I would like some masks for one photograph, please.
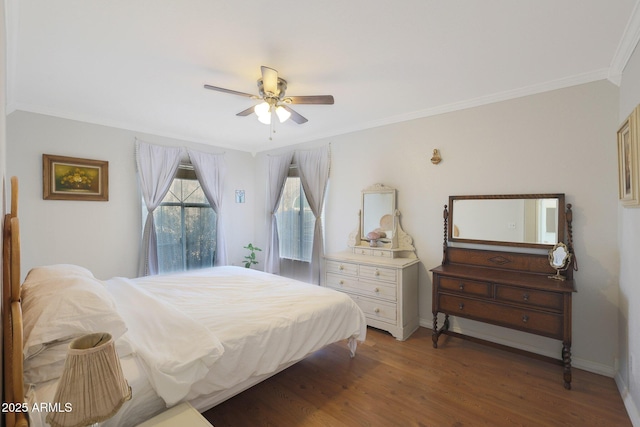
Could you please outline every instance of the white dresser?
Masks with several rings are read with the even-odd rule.
[[[375,252],[353,253],[363,251],[352,251],[325,255],[325,268],[323,285],[349,294],[366,315],[368,325],[390,332],[397,340],[405,340],[419,327],[418,304],[418,270],[419,258],[393,258],[385,257],[384,252]]]

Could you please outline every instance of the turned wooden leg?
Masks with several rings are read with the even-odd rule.
[[[437,313],[433,313],[433,323],[432,336],[433,348],[438,348],[438,339],[439,335],[437,327]]]
[[[562,355],[562,359],[564,367],[563,378],[564,376],[564,387],[569,390],[571,389],[572,374],[571,371],[571,343],[564,341],[563,344]]]

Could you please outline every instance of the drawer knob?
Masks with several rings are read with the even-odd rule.
[[[380,289],[379,288],[375,288],[374,291],[375,293],[379,293],[380,291]]]
[[[380,274],[379,270],[376,269],[375,274],[375,276],[379,276]]]
[[[461,291],[464,290],[464,283],[460,282],[462,283],[459,283],[459,288]]]
[[[529,295],[528,293],[524,293],[523,296],[523,300],[525,301],[529,301]]]
[[[344,285],[344,280],[340,280],[339,283],[341,286]]]
[[[527,323],[529,319],[528,315],[523,315],[522,319],[523,323]]]
[[[463,310],[464,306],[464,302],[463,304],[462,302],[458,304],[458,308],[461,310]]]
[[[375,308],[374,312],[377,314],[381,311],[380,310],[379,308]]]
[[[339,266],[339,270],[342,270],[340,271],[344,270],[344,266],[342,264]]]

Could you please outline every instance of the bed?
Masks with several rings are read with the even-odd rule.
[[[355,356],[356,341],[363,341],[366,334],[366,321],[363,313],[347,295],[328,289],[253,270],[236,267],[217,267],[187,273],[130,279],[117,277],[104,281],[98,280],[87,269],[72,265],[56,265],[33,268],[20,286],[19,233],[17,214],[17,180],[12,179],[12,208],[5,221],[3,314],[4,318],[5,402],[26,402],[22,406],[30,411],[30,426],[43,426],[49,404],[53,399],[70,339],[93,331],[107,331],[114,337],[124,373],[132,389],[132,397],[105,426],[133,426],[177,403],[188,401],[198,410],[204,411],[282,370],[328,344],[345,340],[345,357]],[[27,425],[23,412],[11,411],[5,415],[7,427]]]

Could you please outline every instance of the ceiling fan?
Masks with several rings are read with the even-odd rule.
[[[263,100],[258,104],[236,114],[238,116],[247,116],[255,112],[262,123],[271,124],[271,119],[275,114],[281,123],[290,118],[298,124],[307,123],[307,119],[288,106],[291,104],[321,104],[330,105],[334,104],[334,99],[332,95],[294,96],[285,96],[287,85],[287,81],[277,76],[278,72],[274,69],[262,65],[261,70],[262,77],[257,82],[259,95],[255,95],[205,84],[203,88],[251,98],[257,100]]]

